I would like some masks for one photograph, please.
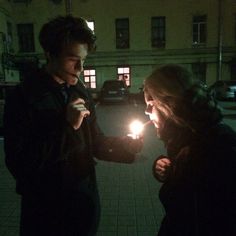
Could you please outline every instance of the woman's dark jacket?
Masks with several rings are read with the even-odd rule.
[[[77,201],[85,210],[85,212],[97,207],[99,204],[97,194],[94,157],[102,160],[124,162],[132,162],[135,156],[126,151],[124,143],[128,143],[123,139],[118,137],[105,137],[97,125],[94,105],[91,97],[83,85],[79,83],[68,88],[55,82],[44,70],[39,70],[18,86],[15,91],[7,96],[5,107],[4,122],[4,144],[6,165],[16,180],[17,186],[17,192],[28,198],[35,198],[40,199],[39,203],[49,206],[53,202],[56,208],[75,200],[74,209]],[[82,98],[86,101],[86,105],[91,114],[83,120],[82,126],[78,130],[74,130],[71,125],[65,119],[66,105],[69,101],[77,98]],[[78,211],[76,214],[83,214]]]
[[[203,129],[199,129],[198,132],[193,132],[189,129],[180,128],[172,124],[167,125],[166,129],[166,133],[163,138],[166,144],[168,155],[172,161],[172,168],[169,176],[163,184],[161,188],[159,196],[161,201],[164,206],[166,213],[159,231],[158,236],[217,236],[219,235],[236,236],[236,133],[228,126],[218,121],[209,120]]]

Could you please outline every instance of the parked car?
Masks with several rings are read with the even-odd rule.
[[[134,93],[130,93],[130,101],[131,101],[136,104],[138,103],[141,104],[145,104],[144,94],[143,87],[144,86],[140,87],[138,92]]]
[[[214,84],[209,87],[210,93],[218,100],[235,100],[236,102],[236,80],[227,80],[229,81],[223,80],[219,80],[214,83]]]
[[[100,101],[101,103],[120,102],[128,102],[129,98],[129,90],[124,80],[108,80],[104,82],[100,92]]]

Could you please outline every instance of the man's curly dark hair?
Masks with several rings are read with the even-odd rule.
[[[54,19],[43,25],[39,34],[39,41],[41,45],[45,52],[51,55],[57,56],[61,51],[64,47],[74,42],[83,43],[88,44],[88,51],[95,51],[96,47],[95,43],[96,37],[93,32],[88,26],[86,20],[80,17],[74,17],[70,15],[65,16],[59,16]]]

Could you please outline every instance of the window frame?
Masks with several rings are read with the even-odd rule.
[[[97,82],[96,69],[94,68],[85,68],[83,71],[83,78],[84,84],[85,84],[87,88],[94,89],[98,88],[97,87]],[[92,81],[92,77],[94,77],[95,81]],[[88,77],[88,81],[86,81],[86,77]],[[91,74],[92,71],[94,71],[94,75],[93,73]],[[93,84],[94,86],[91,85]],[[87,73],[89,74],[86,74]]]
[[[17,24],[17,32],[18,40],[19,52],[24,53],[30,53],[35,52],[35,48],[34,31],[34,24],[30,23],[19,23],[21,24]],[[27,31],[27,35],[26,33]]]
[[[13,42],[13,23],[11,21],[7,21],[6,23],[7,27],[7,39],[6,37],[7,45],[7,51],[11,53],[15,52],[14,51]]]
[[[198,46],[205,45],[207,42],[207,15],[203,15],[205,14],[201,15],[197,15],[193,16],[192,21],[192,43],[194,46]]]
[[[123,65],[125,66],[118,66],[117,69],[117,80],[124,80],[127,86],[127,87],[131,87],[131,67],[127,65]]]
[[[95,32],[95,21],[93,20],[87,20],[88,27],[94,32]],[[92,23],[92,27],[91,25]]]
[[[130,35],[129,22],[129,18],[118,18],[116,19],[115,20],[116,39],[116,49],[129,49],[130,47]]]
[[[165,48],[166,44],[166,17],[164,16],[154,16],[156,17],[151,17],[151,46],[154,48]]]

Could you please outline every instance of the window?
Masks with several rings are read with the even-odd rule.
[[[206,15],[201,15],[203,16],[194,16],[193,19],[193,45],[205,44],[206,42],[206,25],[207,27],[206,19]]]
[[[196,62],[198,63],[193,63],[192,66],[192,72],[195,78],[199,80],[204,83],[206,83],[206,63],[200,63]]]
[[[232,57],[231,64],[230,62],[231,68],[231,80],[235,80],[236,76],[236,57]]]
[[[129,48],[129,19],[127,18],[123,18],[125,19],[116,19],[116,48],[119,49],[125,49]]]
[[[152,47],[161,48],[165,47],[165,17],[152,17],[151,20],[151,39]]]
[[[33,52],[35,51],[34,38],[34,33],[33,24],[19,24],[17,25],[17,29],[19,44],[19,51],[22,52]]]
[[[236,14],[234,14],[234,40],[236,43]]]
[[[12,52],[14,51],[13,46],[13,36],[12,23],[8,21],[7,24],[7,38],[6,36],[7,48],[8,52]]]
[[[95,89],[96,87],[96,73],[95,69],[85,69],[83,73],[84,77],[84,82],[87,88],[90,88]]]
[[[94,26],[94,21],[89,21],[88,19],[87,23],[89,28],[94,32],[95,27]]]
[[[118,77],[117,75],[118,79],[118,80],[122,80],[125,81],[127,86],[130,86],[131,85],[130,74],[130,67],[118,67],[117,69]]]

